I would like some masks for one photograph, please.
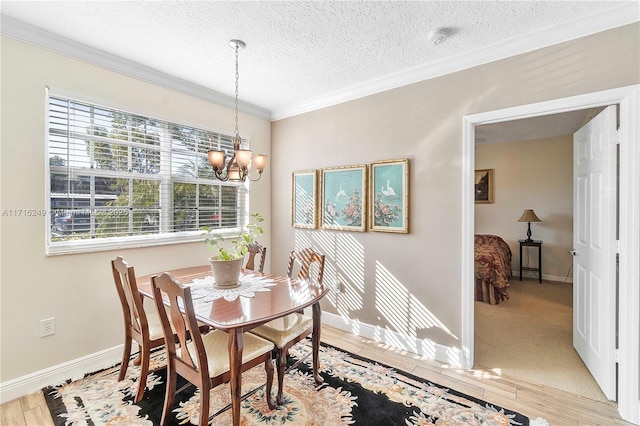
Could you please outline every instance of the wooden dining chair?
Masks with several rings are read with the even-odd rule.
[[[279,406],[283,403],[283,385],[288,352],[291,347],[314,332],[313,319],[302,312],[299,312],[274,320],[250,330],[255,334],[273,342],[276,347],[276,365],[278,380],[278,390],[276,400]],[[322,284],[324,272],[325,255],[320,254],[309,247],[298,251],[291,251],[286,275],[291,279],[295,269],[299,269],[296,278],[303,280],[310,280]],[[313,355],[314,371],[317,371],[318,363],[318,347],[313,347]],[[318,384],[322,383],[320,377],[313,377]],[[319,305],[312,309],[319,309]]]
[[[166,272],[151,278],[155,302],[163,327],[165,337],[168,341],[172,336],[172,325],[178,335],[175,344],[167,344],[167,378],[166,393],[161,422],[163,426],[169,424],[176,392],[177,373],[200,389],[200,409],[199,426],[205,426],[209,423],[210,390],[216,386],[230,380],[229,352],[228,346],[229,338],[224,330],[214,330],[204,335],[194,331],[189,341],[189,332],[198,330],[199,325],[195,317],[190,288],[179,284],[170,273]],[[274,346],[271,342],[246,332],[243,336],[244,344],[241,371],[245,371],[264,362],[267,377],[265,394],[269,408],[274,409],[275,405],[270,397],[274,373],[273,369],[272,354]]]
[[[263,246],[256,242],[254,242],[248,246],[248,259],[244,269],[248,269],[260,272],[264,272],[264,268],[267,248]],[[260,260],[257,269],[255,263],[255,259],[258,254]]]
[[[161,322],[156,309],[152,306],[145,310],[143,298],[138,291],[134,267],[127,264],[121,255],[111,261],[113,276],[117,291],[121,304],[124,321],[125,333],[124,350],[118,380],[124,380],[131,355],[132,340],[136,341],[139,347],[138,357],[134,360],[134,365],[140,365],[140,375],[134,402],[139,402],[143,396],[149,371],[150,355],[151,349],[164,345],[165,341]]]

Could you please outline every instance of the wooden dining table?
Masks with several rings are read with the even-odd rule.
[[[283,317],[311,306],[313,319],[312,348],[314,380],[318,383],[322,382],[318,369],[318,356],[320,340],[321,320],[320,301],[330,289],[325,285],[287,277],[246,270],[242,272],[246,281],[264,282],[265,286],[257,291],[241,292],[236,297],[218,298],[195,296],[193,301],[194,309],[197,320],[214,328],[226,331],[229,336],[228,348],[229,352],[231,402],[233,425],[238,426],[240,422],[241,384],[241,370],[243,346],[243,334],[253,328],[277,318]],[[185,285],[191,285],[195,282],[201,282],[211,277],[211,269],[208,265],[164,271],[154,274],[136,277],[139,291],[143,296],[153,298],[151,277],[162,272],[170,272],[177,281]]]

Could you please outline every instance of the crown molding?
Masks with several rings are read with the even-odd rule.
[[[36,27],[3,15],[1,17],[0,34],[77,59],[129,76],[166,88],[174,90],[229,108],[235,108],[235,99],[199,85],[172,76],[140,64],[48,32]],[[238,111],[269,121],[272,113],[267,109],[242,101],[238,101]]]
[[[440,61],[422,65],[349,87],[294,105],[272,110],[272,121],[278,120],[309,112],[411,84],[445,75],[543,48],[640,21],[640,3],[630,2],[621,7],[597,14],[581,18],[565,24],[510,39],[500,43]]]
[[[335,91],[323,96],[272,111],[240,100],[238,107],[241,112],[269,121],[275,121],[393,89],[521,54],[607,30],[640,21],[640,6],[634,1],[620,7],[594,15],[581,18],[562,25],[517,37],[485,48],[440,61],[419,66]],[[234,98],[219,93],[199,85],[174,77],[151,68],[119,57],[51,33],[9,17],[2,15],[0,29],[1,34],[80,60],[163,87],[181,92],[229,108],[234,108]]]

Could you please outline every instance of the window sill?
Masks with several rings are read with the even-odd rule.
[[[149,235],[121,238],[106,238],[53,242],[49,242],[45,249],[45,255],[50,256],[63,255],[116,250],[148,247],[166,245],[196,242],[203,242],[202,231],[193,231],[171,234]],[[238,229],[233,230],[226,230],[219,234],[225,238],[230,238],[237,235]]]

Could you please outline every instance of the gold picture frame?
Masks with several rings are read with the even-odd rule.
[[[369,172],[369,228],[373,231],[399,233],[409,233],[409,159],[403,159],[391,160],[377,161],[370,163]]]
[[[474,190],[476,204],[492,204],[494,201],[494,169],[482,169],[478,170],[475,170],[475,192]]]
[[[312,229],[316,229],[318,225],[318,211],[317,202],[318,174],[317,170],[302,170],[292,172],[292,195],[291,226],[295,228]]]
[[[320,218],[321,222],[321,228],[335,230],[365,232],[367,215],[366,211],[367,189],[367,165],[355,165],[347,166],[326,168],[321,170],[321,200],[320,204],[321,210]]]

